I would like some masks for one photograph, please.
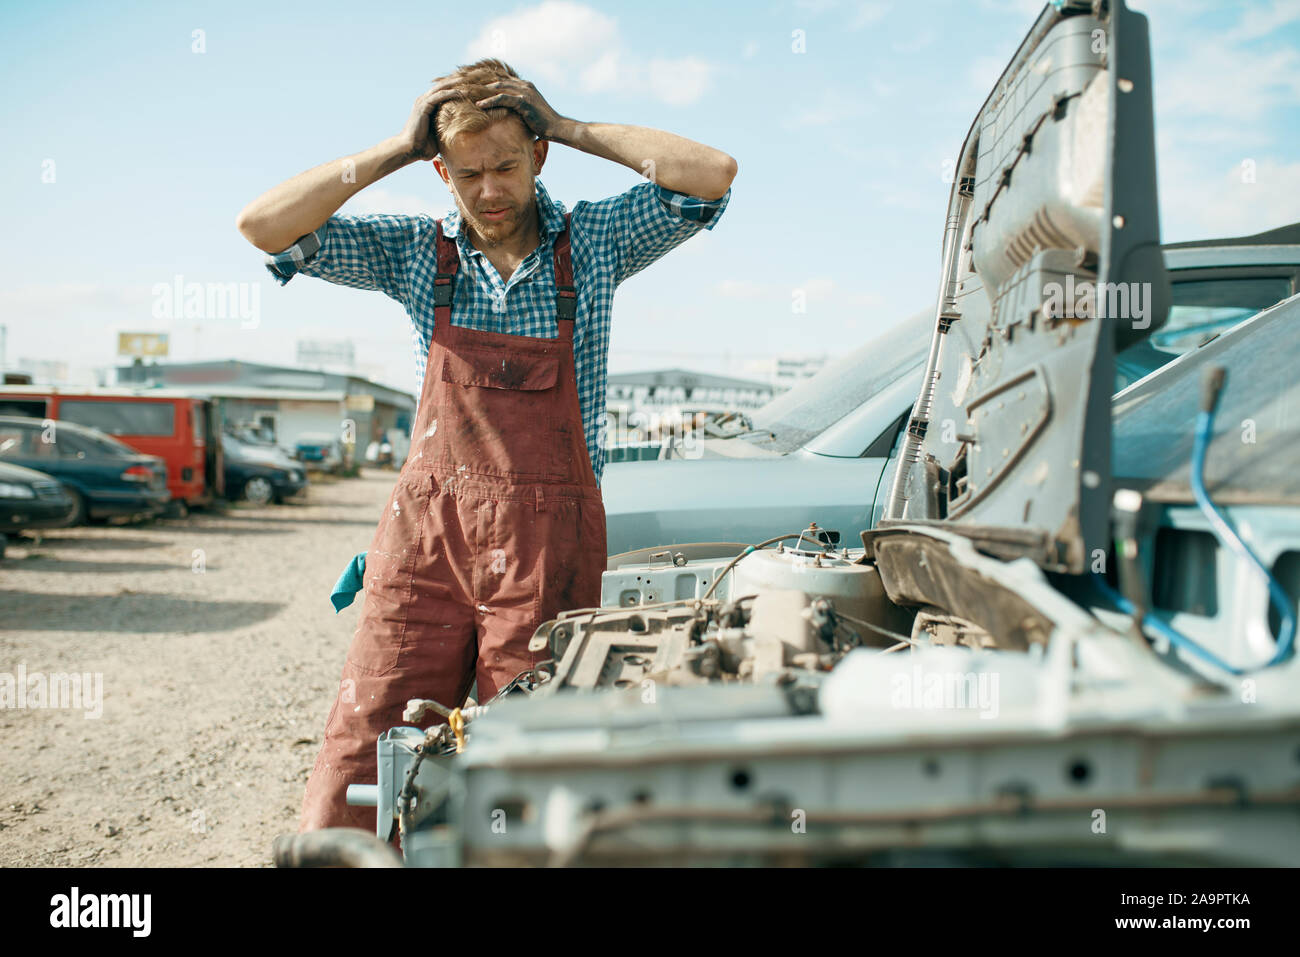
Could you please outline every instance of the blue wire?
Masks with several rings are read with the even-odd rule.
[[[1205,461],[1211,436],[1214,410],[1198,412],[1191,468],[1191,486],[1197,503],[1209,521],[1220,542],[1229,546],[1238,556],[1254,565],[1268,581],[1270,601],[1278,611],[1281,621],[1276,653],[1267,666],[1276,665],[1290,654],[1295,633],[1296,617],[1288,596],[1263,563],[1240,537],[1227,518],[1210,499],[1204,480]]]
[[[1294,639],[1296,620],[1289,598],[1279,584],[1211,500],[1204,483],[1205,460],[1212,431],[1214,412],[1212,407],[1209,411],[1200,411],[1196,422],[1191,469],[1191,485],[1196,502],[1209,521],[1217,539],[1242,558],[1256,566],[1268,580],[1270,601],[1278,610],[1281,617],[1281,628],[1275,656],[1262,667],[1272,667],[1289,656]],[[1233,675],[1245,674],[1257,669],[1243,669],[1231,665],[1178,631],[1162,619],[1149,612],[1142,617],[1142,625],[1164,636],[1173,645]],[[1132,616],[1137,613],[1136,606],[1108,584],[1102,576],[1094,574],[1094,582],[1120,610]]]
[[[1142,626],[1158,633],[1168,639],[1171,644],[1185,651],[1198,656],[1212,665],[1234,675],[1246,673],[1245,669],[1240,669],[1227,663],[1174,628],[1162,619],[1149,612],[1143,615]],[[1093,573],[1094,582],[1113,603],[1123,612],[1131,616],[1136,614],[1136,607],[1126,598],[1110,586],[1101,575]]]

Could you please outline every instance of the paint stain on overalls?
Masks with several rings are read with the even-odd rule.
[[[401,716],[407,699],[427,696],[450,706],[462,704],[476,678],[480,701],[486,701],[505,683],[548,656],[526,648],[537,627],[563,610],[598,605],[606,555],[605,511],[584,438],[572,350],[576,301],[567,220],[554,249],[558,336],[553,339],[480,331],[451,324],[450,315],[459,257],[455,242],[437,230],[438,274],[435,283],[435,323],[410,451],[369,548],[364,577],[365,601],[321,748],[304,797],[300,831],[341,825],[375,829],[375,809],[346,806],[347,784],[376,782],[376,737],[403,722]]]

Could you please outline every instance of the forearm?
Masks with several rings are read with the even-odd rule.
[[[668,189],[710,200],[719,199],[730,186],[737,172],[736,160],[722,151],[665,131],[637,126],[563,120],[556,131],[547,138],[600,157],[622,164]]]
[[[272,188],[247,205],[237,217],[236,227],[251,244],[267,253],[281,252],[302,236],[318,228],[353,195],[362,189],[419,158],[412,153],[395,137],[352,156],[326,163],[298,175]]]

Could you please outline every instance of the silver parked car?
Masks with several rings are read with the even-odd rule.
[[[742,543],[760,542],[774,528],[803,528],[815,520],[828,530],[849,534],[874,525],[883,512],[887,465],[920,385],[934,316],[932,310],[909,318],[752,413],[724,438],[695,432],[659,461],[609,463],[602,481],[610,556],[661,546],[704,541]],[[1162,247],[1172,295],[1167,321],[1115,356],[1116,393],[1187,352],[1192,352],[1263,309],[1300,292],[1300,223],[1248,236],[1171,244]]]

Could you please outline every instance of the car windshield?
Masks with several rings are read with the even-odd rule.
[[[156,436],[172,436],[175,431],[175,406],[170,402],[87,400],[76,400],[64,399],[59,406],[59,417],[111,435]]]
[[[70,434],[75,436],[83,445],[114,456],[119,456],[124,454],[133,456],[139,454],[138,450],[111,436],[90,428],[66,429]]]
[[[1300,380],[1293,374],[1300,357],[1300,338],[1286,332],[1298,320],[1299,299],[1251,320],[1252,327],[1221,338],[1161,370],[1118,397],[1114,403],[1113,472],[1120,485],[1129,485],[1165,501],[1191,501],[1189,472],[1205,367],[1213,364],[1226,370],[1225,383],[1217,404],[1212,437],[1206,456],[1206,484],[1215,499],[1222,502],[1300,502],[1300,476],[1290,452],[1300,440],[1300,419],[1293,411],[1300,406]]]
[[[913,316],[843,357],[827,365],[815,375],[790,389],[751,414],[750,419],[755,430],[774,437],[761,440],[762,448],[783,455],[802,446],[922,362],[929,348],[934,317],[930,310]]]
[[[1172,300],[1166,323],[1149,337],[1128,347],[1117,355],[1115,391],[1120,391],[1186,352],[1193,351],[1249,317],[1291,295],[1290,279],[1282,277],[1227,277],[1218,279],[1171,282]]]

